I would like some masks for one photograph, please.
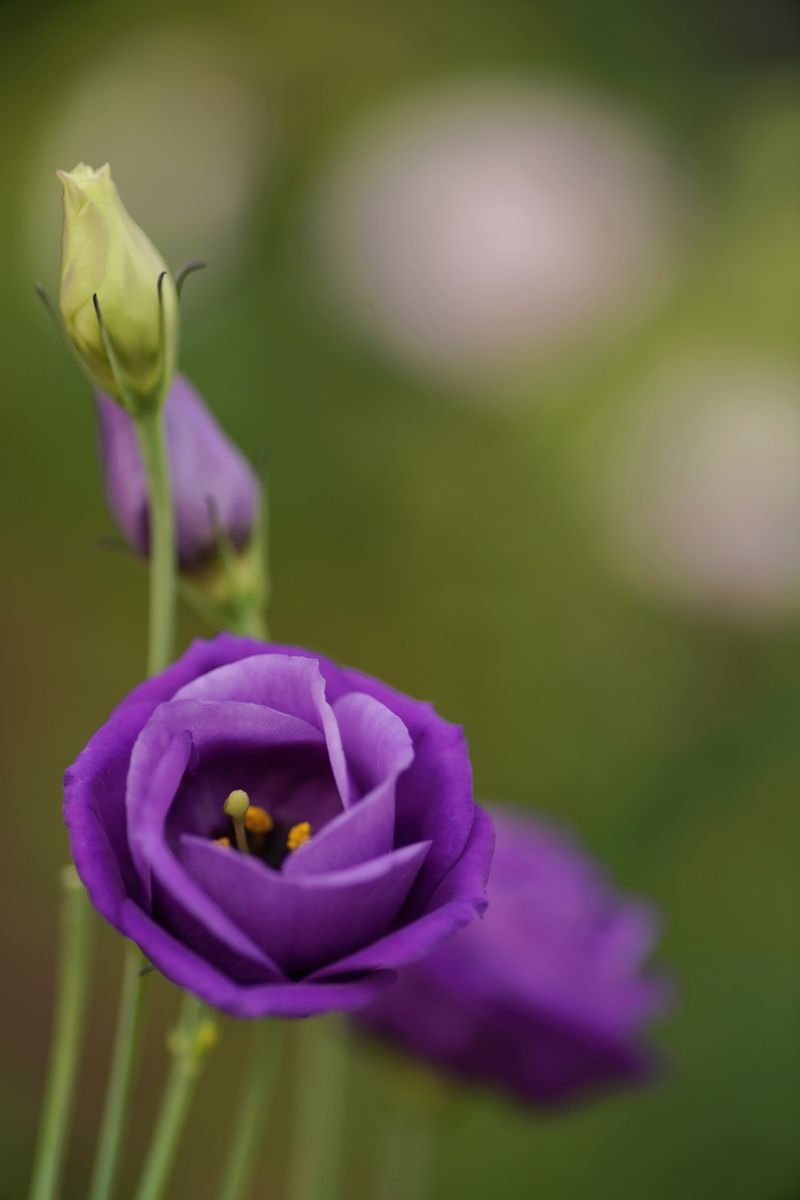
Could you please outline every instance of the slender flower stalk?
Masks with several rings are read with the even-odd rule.
[[[293,1143],[290,1154],[290,1169],[286,1200],[333,1200],[340,1195],[340,1168],[344,1104],[346,1046],[344,1027],[340,1019],[330,1016],[295,1021],[291,1028],[294,1056],[294,1098]]]
[[[243,611],[237,623],[236,631],[242,635],[260,640],[266,640],[268,635],[265,622],[257,607],[253,606]]]
[[[91,937],[90,909],[85,891],[73,867],[68,865],[61,873],[62,901],[59,975],[54,1025],[44,1102],[29,1196],[30,1200],[53,1200],[58,1190],[77,1079],[77,1070],[83,1039],[88,993],[88,971]]]
[[[112,1195],[117,1172],[119,1156],[133,1081],[133,1069],[137,1059],[140,1040],[142,997],[141,979],[143,967],[143,957],[133,942],[126,947],[120,998],[108,1084],[88,1200],[107,1200]]]
[[[233,1128],[233,1134],[218,1193],[218,1200],[242,1200],[250,1194],[262,1136],[277,1072],[283,1027],[274,1021],[263,1020],[255,1023],[251,1059]]]
[[[442,1125],[446,1102],[446,1091],[438,1078],[400,1060],[388,1074],[391,1087],[388,1110],[384,1115],[375,1186],[376,1200],[427,1200],[432,1193],[431,1180],[434,1147]]]
[[[379,1166],[376,1200],[428,1200],[430,1193],[431,1160],[436,1127],[422,1112],[412,1113],[408,1108],[391,1114],[391,1118],[385,1122],[382,1139],[382,1156]]]
[[[169,1042],[173,1060],[139,1186],[135,1194],[135,1200],[160,1200],[165,1196],[181,1136],[189,1111],[199,1073],[207,1053],[215,1043],[217,1035],[217,1020],[198,998],[188,992],[184,994],[178,1025]]]
[[[173,657],[177,579],[175,544],[175,526],[162,411],[160,406],[133,418],[148,480],[151,551],[150,564],[150,611],[148,661],[148,674],[156,674],[167,666]]]

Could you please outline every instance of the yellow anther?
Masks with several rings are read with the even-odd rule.
[[[268,833],[274,828],[274,822],[271,816],[263,809],[259,807],[250,805],[245,813],[244,818],[245,829],[249,832],[258,835],[263,835]]]
[[[301,822],[291,827],[288,833],[287,840],[287,847],[290,851],[294,851],[306,843],[311,838],[312,828],[309,822]]]
[[[225,848],[230,848],[231,844],[231,840],[228,836],[224,836],[213,839],[214,843],[219,846]]]

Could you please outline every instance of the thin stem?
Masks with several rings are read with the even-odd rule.
[[[190,993],[184,993],[178,1027],[169,1041],[173,1059],[139,1186],[134,1200],[160,1200],[165,1195],[184,1125],[188,1116],[199,1073],[207,1053],[216,1039],[216,1021],[207,1012],[202,1001]]]
[[[149,485],[150,595],[150,611],[148,661],[148,674],[157,674],[171,662],[174,640],[176,587],[175,526],[162,411],[160,407],[134,416],[134,423]]]
[[[391,1067],[385,1073],[386,1093],[386,1109],[383,1114],[383,1133],[378,1173],[374,1189],[376,1200],[426,1200],[432,1193],[431,1179],[434,1150],[446,1116],[449,1092],[446,1084],[424,1067],[390,1056]]]
[[[107,1200],[113,1191],[127,1110],[130,1099],[134,1068],[140,1039],[143,958],[134,943],[128,943],[125,954],[121,992],[106,1096],[88,1200]]]
[[[54,1024],[44,1101],[29,1195],[30,1200],[51,1200],[57,1194],[77,1079],[77,1070],[83,1039],[88,993],[88,973],[91,939],[88,898],[73,866],[68,866],[61,873],[62,898],[59,967]]]
[[[282,1030],[277,1022],[262,1020],[254,1024],[252,1055],[233,1128],[233,1135],[218,1194],[218,1200],[243,1200],[251,1186],[260,1148],[260,1140],[267,1123],[267,1113],[276,1076]]]
[[[430,1172],[434,1134],[436,1123],[424,1106],[414,1108],[408,1104],[398,1103],[384,1122],[384,1134],[376,1196],[380,1200],[425,1200],[429,1193]]]
[[[269,638],[266,620],[260,604],[256,602],[243,607],[237,615],[236,620],[232,622],[232,632],[260,640]]]
[[[344,1113],[345,1059],[345,1037],[342,1021],[334,1017],[295,1020],[292,1027],[294,1058],[294,1118],[289,1180],[285,1200],[333,1200],[339,1193],[340,1160]]]

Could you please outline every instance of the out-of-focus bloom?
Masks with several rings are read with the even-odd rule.
[[[376,116],[362,129],[357,129],[335,158],[315,214],[316,241],[342,309],[406,361],[471,378],[511,367],[526,357],[556,354],[628,317],[633,317],[660,292],[676,253],[685,207],[677,174],[653,137],[603,99],[525,83],[479,81],[413,97]]]
[[[163,382],[170,379],[176,360],[179,323],[177,292],[161,255],[127,212],[112,181],[108,164],[96,170],[81,163],[71,172],[57,172],[64,188],[64,215],[60,296],[60,308],[67,334],[95,384],[122,404],[129,396],[134,406],[152,404]],[[96,295],[121,378],[116,378],[93,299]],[[162,274],[161,301],[159,305],[158,282]]]
[[[648,1073],[649,1055],[640,1042],[640,1033],[666,1001],[666,985],[643,974],[642,965],[655,936],[655,919],[648,906],[616,896],[593,862],[564,835],[520,815],[494,810],[497,844],[488,886],[489,906],[485,918],[460,933],[429,958],[401,972],[399,982],[358,1015],[360,1024],[465,1079],[500,1085],[526,1102],[545,1105],[569,1100],[586,1091],[639,1080]]]
[[[615,559],[632,579],[662,597],[739,619],[764,620],[800,609],[800,376],[778,363],[733,358],[703,359],[675,366],[635,397],[635,407],[609,429],[609,451],[604,455],[595,436],[590,450],[594,484],[590,498],[593,514],[604,513],[606,540]]]
[[[248,461],[226,436],[190,382],[183,375],[175,375],[163,410],[176,520],[178,557],[182,568],[189,571],[211,557],[217,549],[221,530],[238,552],[245,548],[250,538],[260,505],[260,483]],[[100,392],[97,397],[100,428],[100,448],[108,505],[127,541],[141,554],[148,554],[148,501],[146,480],[132,418],[108,397]]]
[[[473,803],[469,757],[462,732],[422,704],[371,678],[304,651],[222,635],[209,642],[197,642],[168,670],[140,685],[120,704],[65,775],[65,812],[75,864],[96,908],[169,978],[234,1016],[295,1016],[360,1007],[395,978],[396,969],[422,957],[483,909],[493,834],[490,819]]]

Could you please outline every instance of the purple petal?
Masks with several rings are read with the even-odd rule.
[[[142,790],[139,805],[128,803],[132,822],[131,848],[153,905],[153,911],[159,910],[160,919],[218,965],[239,971],[244,963],[256,968],[261,978],[281,975],[280,968],[209,897],[204,889],[188,876],[169,848],[163,836],[163,822],[193,750],[191,733],[176,733],[145,776],[150,790]],[[161,886],[156,892],[152,880],[157,880]],[[163,706],[160,713],[172,706]]]
[[[128,847],[126,831],[125,786],[131,750],[148,711],[145,705],[131,705],[117,711],[95,735],[65,774],[64,815],[69,832],[72,855],[79,874],[96,908],[108,921],[119,927],[121,901],[126,894],[136,899],[141,896],[141,888]]]
[[[167,770],[162,764],[176,737],[189,731],[194,750],[201,755],[221,747],[231,753],[245,753],[252,749],[264,750],[273,745],[284,747],[289,743],[313,745],[321,740],[318,731],[304,721],[256,704],[185,699],[165,703],[155,711],[140,734],[131,754],[127,786],[128,837],[132,855],[145,887],[148,883],[153,851],[164,845],[164,829],[168,814],[189,760],[187,753],[181,769]],[[219,797],[220,815],[227,793],[238,785],[233,781],[227,791]]]
[[[226,976],[162,928],[131,900],[126,900],[122,907],[120,930],[136,943],[151,962],[172,982],[191,991],[213,1006],[237,1018],[283,1017],[298,1018],[333,1011],[346,1011],[361,1008],[397,978],[391,971],[375,972],[353,980],[336,983],[271,983],[263,985],[241,984]]]
[[[394,969],[418,961],[486,908],[485,886],[494,845],[494,830],[491,820],[483,810],[476,807],[474,821],[467,846],[462,857],[441,882],[431,898],[423,915],[364,948],[318,970],[310,977],[319,980],[334,978],[340,975],[376,969]]]
[[[289,656],[276,652],[268,654],[261,654],[220,667],[185,685],[175,695],[174,700],[189,699],[224,702],[241,701],[266,706],[295,717],[322,731],[327,745],[331,766],[343,805],[347,806],[349,795],[348,775],[338,724],[325,695],[325,682],[316,659],[309,657]]]
[[[407,728],[396,714],[367,694],[351,693],[336,700],[333,706],[349,768],[353,775],[359,794],[365,794],[390,778],[396,778],[414,762],[414,747]]]
[[[128,777],[127,804],[131,853],[149,898],[153,879],[158,879],[161,917],[173,932],[178,932],[195,946],[202,937],[207,955],[218,964],[223,963],[249,964],[259,970],[261,977],[282,974],[273,960],[231,919],[187,873],[173,853],[164,834],[167,818],[192,754],[220,743],[246,751],[251,745],[263,749],[273,739],[283,747],[290,741],[313,745],[321,741],[319,732],[303,721],[258,705],[212,701],[180,700],[161,705],[151,717],[133,749]],[[226,795],[219,796],[220,811]]]
[[[188,835],[182,838],[181,858],[189,874],[224,911],[286,971],[293,974],[305,972],[321,961],[345,954],[368,941],[390,925],[405,900],[430,846],[424,844],[406,847],[360,866],[326,875],[291,880],[257,860]]]
[[[223,633],[210,640],[195,639],[181,657],[160,673],[141,682],[122,700],[115,711],[136,704],[149,704],[152,712],[161,702],[172,698],[179,689],[191,681],[223,665],[256,655],[283,651],[278,647],[274,651],[272,645]]]
[[[471,765],[463,731],[440,718],[431,706],[396,691],[379,680],[352,670],[341,670],[342,687],[371,695],[400,718],[410,734],[414,748],[414,761],[398,781],[396,808],[396,842],[402,844],[417,840],[430,840],[433,846],[414,888],[417,911],[421,912],[433,891],[465,849],[472,827],[474,812]]]
[[[394,780],[388,780],[362,800],[337,816],[318,832],[312,820],[313,835],[309,841],[286,859],[281,871],[289,880],[343,869],[387,853],[392,849],[394,828]]]
[[[284,864],[284,873],[290,878],[342,869],[389,852],[394,842],[396,780],[413,761],[414,753],[408,733],[400,720],[372,698],[364,695],[352,694],[336,701],[333,708],[342,736],[342,744],[357,792],[367,794],[317,834]]]

